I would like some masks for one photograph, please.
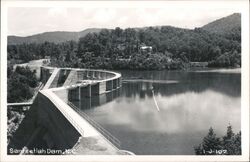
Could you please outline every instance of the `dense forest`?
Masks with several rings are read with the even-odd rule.
[[[56,66],[107,69],[155,69],[159,70],[164,69],[185,69],[191,66],[193,62],[206,62],[209,67],[241,67],[241,35],[240,14],[233,14],[233,15],[220,19],[208,24],[201,28],[189,29],[178,28],[170,26],[164,26],[137,28],[132,28],[122,29],[118,27],[114,29],[100,29],[95,32],[86,33],[78,41],[54,42],[33,43],[9,44],[7,49],[8,53],[8,58],[9,64],[20,62],[25,62],[36,59],[44,58],[49,56],[51,59],[51,66]],[[142,47],[150,47],[150,50],[142,50]]]
[[[241,23],[241,16],[239,13],[235,13],[231,15],[214,21],[202,27],[203,29],[212,33],[218,34],[223,36],[229,39],[236,40],[236,41],[240,41],[241,39],[241,27],[240,29]]]
[[[49,42],[45,42],[40,44],[33,43],[29,44],[12,45],[8,45],[8,60],[21,60],[25,62],[35,59],[43,58],[46,56],[50,56],[53,66],[66,66],[86,68],[125,69],[181,69],[187,67],[190,62],[208,62],[208,65],[214,67],[241,67],[241,47],[240,40],[229,39],[217,34],[211,33],[200,28],[192,30],[176,28],[168,26],[162,27],[151,27],[139,29],[135,29],[129,28],[124,30],[116,27],[114,30],[103,29],[98,33],[90,33],[85,36],[80,38],[78,42],[70,41],[58,44]],[[140,46],[152,46],[152,51],[141,51]]]
[[[38,85],[38,81],[35,76],[35,72],[33,72],[28,68],[30,67],[21,67],[17,66],[14,72],[9,66],[8,68],[7,79],[8,83],[7,88],[7,101],[8,103],[13,102],[21,102],[30,99],[33,95],[34,91],[32,90]]]

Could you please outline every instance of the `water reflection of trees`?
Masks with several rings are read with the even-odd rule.
[[[185,73],[182,77],[178,76],[175,78],[170,78],[172,79],[176,79],[180,82],[176,83],[167,84],[165,83],[161,83],[139,82],[128,82],[123,84],[123,89],[122,94],[127,97],[134,97],[138,95],[141,97],[139,98],[145,98],[146,96],[151,97],[152,95],[152,87],[153,87],[155,94],[159,94],[165,96],[167,96],[186,92],[190,92],[190,91],[199,93],[209,89],[215,91],[234,97],[238,97],[241,96],[241,79],[240,74],[231,74],[209,73],[188,73],[191,75],[185,75]]]
[[[146,99],[147,97],[151,98],[153,94],[151,93],[153,88],[156,95],[168,96],[188,92],[193,92],[200,93],[209,89],[218,92],[222,93],[229,96],[235,97],[239,97],[241,94],[241,74],[233,74],[211,73],[189,73],[185,72],[165,73],[160,73],[160,75],[155,75],[157,74],[150,72],[152,73],[146,73],[144,77],[146,80],[151,78],[152,82],[124,82],[121,88],[108,93],[103,94],[94,96],[88,97],[81,96],[81,101],[70,101],[74,103],[74,104],[82,109],[88,109],[96,107],[110,102],[116,98],[120,96],[124,96],[128,98],[133,98],[138,97],[142,99]],[[177,83],[153,83],[154,80],[161,80],[164,78],[170,78],[167,80],[177,80]],[[125,78],[129,78],[128,75],[125,75]]]

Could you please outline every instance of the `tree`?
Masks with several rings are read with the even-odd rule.
[[[241,132],[234,134],[233,129],[232,131],[232,127],[229,123],[229,125],[227,128],[227,130],[226,135],[221,138],[217,138],[212,128],[210,128],[208,133],[206,137],[204,137],[202,143],[197,146],[194,147],[195,154],[198,155],[241,155]]]
[[[36,87],[38,83],[38,81],[35,76],[35,72],[33,72],[28,68],[30,67],[21,67],[17,66],[15,71],[10,73],[9,73],[8,77],[7,94],[7,101],[10,102],[21,102],[31,98],[33,94],[33,92],[32,88]]]
[[[203,142],[202,143],[199,147],[195,149],[195,152],[198,153],[202,152],[202,154],[206,154],[215,155],[215,151],[213,150],[217,150],[221,149],[220,140],[220,139],[216,137],[216,135],[213,130],[211,126],[209,130],[209,131],[206,137],[203,138]]]
[[[121,29],[122,28],[116,27],[114,31],[115,36],[117,37],[121,37],[122,36],[123,30]]]
[[[71,60],[70,51],[68,49],[65,59],[66,62],[70,62]]]
[[[31,87],[33,88],[37,86],[38,82],[38,80],[36,78],[35,73],[37,72],[33,71],[33,73],[28,66],[24,67],[17,66],[14,74],[16,73],[20,74],[19,77],[19,79],[22,83],[27,84]]]
[[[7,97],[7,101],[10,102],[21,102],[28,99],[32,97],[33,94],[28,85],[20,81],[20,74],[16,74],[18,75],[12,75],[10,79],[8,79],[7,92],[8,90]]]
[[[193,30],[177,28],[169,26],[163,26],[161,27],[129,28],[123,30],[118,27],[114,29],[104,29],[96,33],[89,33],[83,37],[80,38],[78,42],[70,41],[57,44],[50,42],[45,42],[40,44],[32,43],[27,43],[16,45],[8,45],[7,49],[8,55],[8,60],[19,60],[26,62],[35,59],[43,58],[46,56],[51,56],[51,62],[52,66],[65,66],[84,67],[87,65],[97,68],[119,68],[120,61],[124,59],[136,58],[138,60],[132,61],[125,61],[122,67],[130,69],[133,67],[140,69],[151,69],[156,64],[158,68],[164,66],[158,64],[162,64],[161,59],[158,59],[158,55],[165,54],[168,59],[167,66],[164,65],[166,69],[183,69],[191,62],[209,62],[209,66],[214,67],[241,67],[241,53],[240,28],[233,30],[229,37],[207,32],[201,28],[197,28]],[[142,44],[153,47],[151,54],[155,56],[150,56],[148,52],[144,54],[139,54],[139,48]],[[97,58],[106,61],[103,63],[94,64],[93,63]],[[145,57],[151,57],[147,60],[141,60]],[[92,58],[88,58],[90,53]],[[169,52],[172,56],[167,56]],[[106,63],[108,59],[110,62]],[[134,63],[140,63],[137,65]]]
[[[240,155],[241,153],[241,132],[239,132],[239,133],[235,135],[232,129],[232,127],[229,123],[229,126],[227,128],[227,132],[225,136],[223,138],[223,147],[226,151],[227,149],[227,154],[230,155]]]

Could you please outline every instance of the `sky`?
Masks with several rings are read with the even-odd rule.
[[[184,28],[188,28],[192,29],[196,27],[200,27],[215,20],[229,15],[239,11],[238,10],[237,5],[229,3],[210,3],[207,5],[203,3],[194,4],[189,2],[188,4],[180,4],[165,2],[154,3],[153,5],[148,4],[145,2],[141,2],[135,5],[132,3],[127,4],[109,5],[89,5],[85,3],[84,5],[75,5],[68,7],[60,5],[46,6],[39,7],[37,5],[30,7],[23,6],[19,7],[9,7],[7,14],[7,23],[8,35],[25,36],[51,31],[81,31],[88,28],[110,28],[121,27],[121,28],[150,26],[169,25]]]

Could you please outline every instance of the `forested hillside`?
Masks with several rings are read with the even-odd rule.
[[[241,36],[240,38],[241,32],[241,15],[238,13],[236,13],[231,15],[220,19],[212,22],[202,27],[202,29],[203,29],[212,33],[215,33],[223,36],[229,39],[239,41],[240,43],[241,39]]]
[[[38,85],[38,81],[35,76],[35,72],[32,72],[29,67],[21,67],[17,66],[15,71],[9,67],[8,66],[7,79],[8,83],[7,88],[7,102],[20,102],[28,100],[32,97],[34,92],[34,88]]]
[[[222,32],[214,32],[211,26],[218,31],[224,31],[218,27],[226,28],[224,26],[231,22],[232,17],[239,20],[241,17],[233,15],[222,19],[201,28],[195,28],[194,30],[178,28],[170,26],[165,26],[138,28],[132,28],[122,29],[118,27],[114,29],[103,29],[96,33],[89,33],[79,39],[79,41],[69,41],[61,43],[50,42],[13,45],[8,45],[8,60],[21,60],[26,62],[30,60],[42,58],[49,56],[51,57],[53,66],[66,66],[88,68],[124,69],[181,69],[189,67],[191,62],[208,62],[208,65],[214,67],[241,67],[241,37],[240,32],[231,31],[231,34],[227,35],[222,34]],[[141,49],[144,47],[152,47],[152,50],[146,51]],[[224,22],[222,26],[220,22]],[[228,36],[230,35],[235,35],[232,37]]]
[[[21,44],[26,43],[24,44],[35,43],[43,43],[47,41],[48,42],[60,43],[73,40],[74,41],[79,41],[77,40],[81,37],[84,37],[86,34],[96,32],[98,33],[101,29],[95,28],[91,28],[78,32],[69,32],[63,31],[47,32],[30,36],[25,37],[15,36],[8,36],[8,44],[11,45]]]

